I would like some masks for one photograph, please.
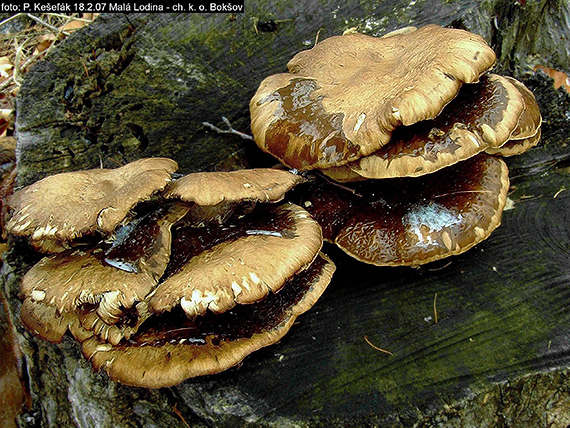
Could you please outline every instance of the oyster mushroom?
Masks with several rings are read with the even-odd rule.
[[[323,242],[321,228],[303,208],[289,203],[278,204],[288,190],[305,179],[277,168],[219,173],[202,173],[192,174],[170,183],[164,191],[154,195],[152,201],[136,205],[129,213],[129,221],[116,228],[110,237],[99,242],[44,257],[24,275],[21,287],[22,305],[21,320],[30,331],[47,340],[59,342],[68,329],[82,345],[84,353],[97,369],[102,367],[118,382],[149,387],[170,386],[192,376],[218,372],[236,364],[251,352],[279,340],[291,327],[296,317],[312,306],[329,282],[335,267],[320,251]]]
[[[415,266],[462,253],[488,237],[500,223],[509,185],[508,170],[503,160],[484,154],[475,157],[439,171],[419,178],[406,178],[364,181],[346,186],[341,186],[322,180],[299,188],[297,197],[301,203],[322,226],[324,238],[334,243],[347,253],[359,260],[379,266]]]
[[[216,315],[210,312],[190,320],[180,306],[162,314],[151,316],[128,342],[113,346],[93,337],[82,343],[85,357],[91,360],[96,369],[104,369],[112,379],[128,385],[155,388],[175,385],[190,377],[217,373],[236,365],[254,351],[277,342],[288,332],[297,317],[312,307],[327,286],[334,271],[334,264],[321,253],[310,266],[288,280],[279,293],[271,294],[261,301],[248,305],[239,305],[231,311]]]
[[[25,299],[21,314],[22,322],[41,337],[52,340],[41,333],[41,329],[37,326],[43,318],[46,323],[52,322],[51,315],[55,309],[63,329],[66,321],[78,319],[83,327],[94,331],[98,334],[115,342],[121,339],[130,328],[110,328],[122,319],[127,311],[147,296],[151,292],[166,269],[170,257],[171,245],[170,227],[188,212],[186,207],[171,203],[148,214],[137,221],[134,230],[127,226],[120,230],[131,229],[128,233],[121,234],[111,243],[103,242],[93,248],[69,250],[45,257],[30,269],[23,277],[20,290],[21,297]]]
[[[381,178],[412,177],[428,174],[471,157],[488,149],[496,149],[504,145],[510,138],[518,124],[525,107],[522,94],[512,82],[504,77],[493,74],[486,74],[481,77],[478,83],[463,85],[456,98],[451,101],[436,118],[409,126],[400,126],[395,130],[389,143],[376,152],[343,166],[322,170],[326,175],[338,181],[356,181],[365,178]]]
[[[175,161],[165,158],[149,158],[136,161],[115,169],[97,169],[56,174],[43,179],[14,193],[7,201],[10,213],[5,232],[14,235],[27,237],[36,248],[44,252],[53,252],[62,251],[68,247],[70,242],[83,236],[90,236],[98,232],[104,235],[110,234],[125,218],[129,212],[137,203],[150,199],[151,196],[165,188],[177,166]]]
[[[309,50],[298,53],[288,64],[289,72],[270,76],[263,81],[250,103],[253,136],[259,147],[290,167],[304,170],[339,166],[375,152],[387,143],[396,127],[434,118],[456,95],[463,83],[473,83],[495,63],[495,54],[480,36],[462,30],[442,28],[436,25],[428,25],[421,28],[392,33],[389,37],[377,38],[360,34],[349,34],[327,38]]]

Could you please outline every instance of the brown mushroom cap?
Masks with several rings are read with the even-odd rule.
[[[302,177],[285,170],[267,168],[239,170],[227,172],[200,172],[187,175],[171,183],[163,195],[167,198],[177,198],[187,202],[191,202],[204,206],[214,206],[223,202],[244,201],[269,202],[277,202],[283,199],[285,193],[304,180]]]
[[[505,157],[517,155],[521,154],[525,152],[539,143],[541,138],[541,130],[539,127],[537,131],[533,136],[527,138],[519,139],[512,139],[508,141],[502,146],[498,148],[494,149],[487,149],[486,151],[488,154],[497,155]]]
[[[352,192],[345,187],[329,183],[300,188],[302,204],[322,226],[325,239],[335,243],[346,252],[359,260],[380,266],[419,265],[463,252],[485,239],[499,224],[506,199],[509,183],[507,165],[500,159],[481,154],[466,161],[419,178],[371,180],[352,185]]]
[[[318,299],[328,284],[334,271],[334,264],[325,256],[320,254],[311,266],[291,278],[279,293],[269,295],[266,299],[252,305],[240,305],[231,311],[220,315],[208,314],[191,320],[180,310],[151,317],[129,341],[113,346],[93,338],[83,342],[83,351],[86,357],[91,360],[96,369],[104,369],[113,380],[129,385],[151,388],[167,387],[177,384],[190,377],[217,373],[236,365],[248,355],[256,350],[279,341],[292,326],[297,316],[308,310]]]
[[[542,118],[539,107],[533,93],[521,82],[513,78],[506,77],[519,91],[524,101],[524,110],[520,117],[517,125],[510,137],[509,141],[497,148],[493,147],[486,149],[486,153],[504,156],[509,156],[521,154],[540,142]]]
[[[389,143],[370,155],[340,167],[323,170],[325,174],[338,181],[358,181],[360,177],[373,178],[415,177],[433,172],[471,157],[489,148],[498,148],[506,142],[517,127],[525,105],[522,94],[507,78],[493,74],[488,74],[481,77],[478,83],[463,85],[456,98],[449,103],[435,119],[419,122],[410,126],[401,126],[395,130]]]
[[[155,193],[165,188],[177,166],[175,161],[164,158],[149,158],[136,161],[116,169],[98,169],[57,174],[43,179],[18,191],[9,199],[8,204],[13,212],[6,226],[7,232],[15,235],[28,236],[38,248],[47,250],[54,249],[63,250],[65,242],[73,240],[81,236],[92,234],[96,231],[106,234],[111,233],[137,203],[148,199]]]
[[[40,301],[36,301],[31,297],[27,297],[23,302],[20,311],[20,320],[25,327],[36,336],[49,342],[60,343],[63,337],[71,324],[78,321],[76,314],[72,313],[59,313],[55,307],[47,305]]]
[[[285,170],[266,168],[220,172],[203,172],[190,174],[175,181],[166,189],[164,197],[179,199],[192,204],[187,219],[196,225],[212,223],[223,224],[237,209],[244,214],[252,211],[257,203],[275,203],[283,199],[286,192],[304,180],[302,177]]]
[[[435,25],[429,25],[413,31],[394,33],[387,37],[377,38],[359,34],[350,34],[328,38],[309,50],[298,53],[288,64],[289,74],[278,74],[265,79],[250,103],[253,136],[259,147],[275,156],[286,165],[300,169],[327,168],[344,164],[375,152],[389,141],[392,131],[399,125],[411,125],[417,122],[434,118],[448,102],[454,98],[462,84],[477,81],[480,75],[494,64],[495,54],[480,36],[461,30],[443,28]]]
[[[55,308],[60,313],[73,312],[83,305],[95,305],[98,314],[105,323],[112,324],[117,322],[126,308],[130,308],[135,302],[143,300],[154,287],[166,269],[170,254],[171,226],[187,212],[187,208],[175,204],[169,209],[163,208],[139,223],[139,233],[129,235],[127,249],[117,250],[125,245],[111,246],[107,252],[100,247],[86,250],[71,250],[45,257],[30,269],[22,279],[21,288],[22,296]],[[119,262],[123,264],[123,268],[116,267]]]
[[[189,317],[202,315],[208,310],[217,313],[225,312],[237,304],[251,303],[260,300],[271,292],[277,292],[287,280],[310,264],[317,255],[322,245],[322,233],[319,225],[304,209],[292,204],[259,208],[253,213],[238,221],[215,228],[178,227],[174,229],[173,250],[173,259],[163,281],[153,292],[148,301],[151,310],[158,313],[170,310],[180,304]]]

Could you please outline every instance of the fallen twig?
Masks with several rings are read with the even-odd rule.
[[[219,128],[212,124],[208,122],[202,122],[203,125],[208,127],[216,132],[221,133],[228,134],[234,134],[239,136],[244,139],[253,140],[253,138],[251,135],[235,130],[232,126],[230,122],[226,117],[222,116],[222,119],[228,128],[229,129],[223,129]]]
[[[564,186],[560,188],[553,197],[553,199],[557,198],[562,192],[567,190]]]
[[[376,346],[370,342],[367,336],[364,336],[364,339],[368,345],[369,345],[373,348],[383,353],[390,354],[388,355],[393,356],[393,353],[389,351],[383,349]]]
[[[434,316],[434,321],[437,325],[438,321],[438,313],[436,305],[437,303],[437,293],[435,293],[433,304]]]
[[[55,33],[59,33],[61,32],[67,36],[71,33],[64,31],[62,31],[58,28],[46,22],[40,18],[32,14],[26,14],[29,18],[35,21],[49,29],[53,32]]]
[[[191,428],[183,416],[181,412],[176,406],[172,406],[172,409],[175,414],[180,418],[182,422],[186,427]]]

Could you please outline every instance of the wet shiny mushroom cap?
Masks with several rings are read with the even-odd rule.
[[[190,377],[217,373],[236,365],[254,351],[277,342],[288,332],[297,317],[312,307],[329,283],[334,271],[334,264],[321,253],[309,267],[288,280],[279,293],[271,294],[259,302],[247,305],[239,305],[230,311],[217,315],[210,312],[190,320],[180,307],[160,315],[152,315],[130,339],[115,346],[93,337],[82,344],[85,357],[91,360],[96,369],[104,369],[113,380],[129,385],[151,388],[157,388],[175,385]]]
[[[11,214],[6,226],[6,231],[14,235],[27,236],[38,249],[46,251],[63,251],[66,243],[84,235],[91,235],[95,233],[110,234],[125,218],[131,209],[138,203],[148,199],[157,192],[165,188],[177,166],[175,161],[164,158],[149,158],[139,160],[115,169],[97,169],[57,174],[43,179],[16,192],[8,201]]]
[[[322,226],[325,239],[336,244],[346,252],[361,261],[380,266],[419,265],[461,253],[487,238],[499,224],[506,199],[509,183],[507,165],[501,160],[481,153],[476,157],[434,173],[418,178],[371,180],[353,184],[349,187],[327,182],[299,188],[297,196],[305,207]]]
[[[507,142],[498,148],[493,147],[486,149],[486,153],[504,156],[511,156],[520,154],[537,145],[540,140],[542,119],[539,107],[533,93],[521,82],[513,78],[507,77],[508,80],[515,86],[522,96],[524,103],[524,110],[520,117],[516,127]]]
[[[148,304],[152,311],[158,313],[170,310],[179,304],[189,317],[205,314],[208,310],[217,313],[225,312],[238,304],[252,303],[280,290],[288,279],[311,264],[322,246],[322,233],[319,225],[304,209],[292,204],[259,207],[252,213],[240,219],[235,219],[223,225],[204,228],[181,225],[176,226],[173,231],[172,259],[161,283],[148,298]]]
[[[20,295],[31,303],[39,304],[53,308],[64,317],[68,313],[80,316],[78,310],[86,306],[94,311],[101,323],[114,324],[123,316],[124,312],[137,302],[143,300],[156,285],[166,269],[170,257],[171,245],[170,227],[187,212],[188,208],[170,203],[170,207],[164,206],[141,219],[132,230],[119,237],[109,244],[103,244],[95,248],[70,250],[45,257],[30,269],[22,279]],[[42,319],[42,314],[28,314],[23,310],[23,317]],[[41,306],[29,306],[30,310],[42,311]]]
[[[435,119],[419,122],[410,126],[400,126],[395,130],[389,143],[376,152],[343,166],[322,171],[336,181],[356,181],[365,178],[378,178],[415,177],[433,172],[471,157],[490,148],[498,148],[508,140],[517,127],[525,106],[522,94],[507,78],[493,74],[482,75],[478,83],[463,85],[457,96],[442,111]]]
[[[393,33],[388,37],[377,38],[360,34],[350,34],[328,38],[309,50],[298,53],[288,64],[289,73],[276,74],[265,79],[250,102],[253,136],[259,147],[278,158],[282,163],[297,169],[327,168],[344,164],[376,151],[388,142],[393,131],[398,125],[411,125],[417,122],[434,118],[448,102],[454,98],[463,83],[476,82],[481,74],[495,63],[495,54],[480,36],[460,30],[429,25],[422,28]]]

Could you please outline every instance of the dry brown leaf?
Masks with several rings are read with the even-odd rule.
[[[570,93],[570,77],[565,74],[564,72],[560,71],[541,65],[534,66],[534,71],[540,69],[544,71],[548,76],[554,79],[554,85],[557,90],[560,87],[564,87],[566,91]]]
[[[33,53],[33,55],[36,55],[48,49],[53,43],[55,39],[55,37],[52,32],[49,35],[45,35],[40,37],[41,39],[38,44],[37,44]],[[49,37],[52,36],[54,37]]]
[[[70,20],[69,22],[59,27],[60,31],[72,32],[85,26],[89,23],[83,20]]]
[[[2,56],[4,57],[0,57],[0,75],[1,77],[6,78],[10,76],[11,74],[11,70],[13,69],[13,65],[9,57],[7,56]]]
[[[13,125],[13,119],[11,115],[13,110],[9,109],[0,109],[0,137],[5,137],[8,129]],[[0,138],[0,141],[2,141],[2,138]]]

